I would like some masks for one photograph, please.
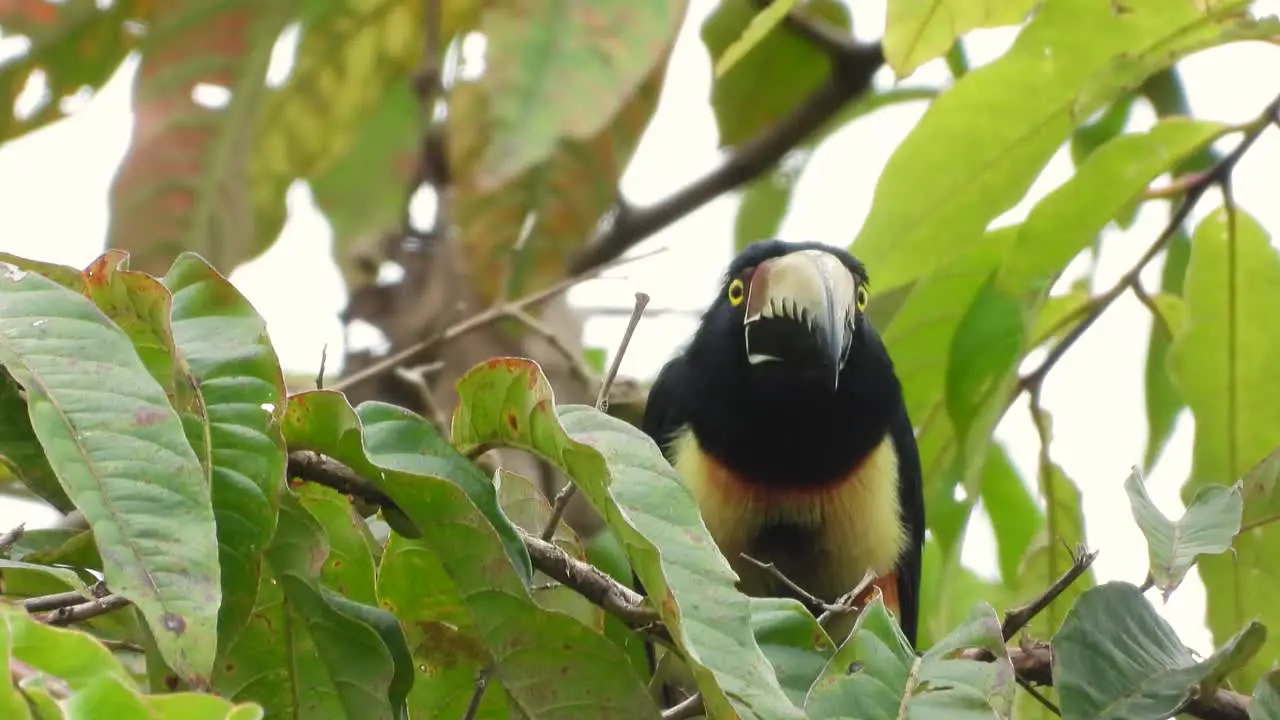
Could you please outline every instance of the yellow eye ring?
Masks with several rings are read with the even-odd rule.
[[[740,278],[734,278],[729,285],[727,294],[730,304],[735,307],[741,304],[745,298],[745,286],[743,282]]]
[[[867,290],[864,286],[858,286],[856,294],[856,304],[859,311],[864,311],[869,300],[869,294]]]

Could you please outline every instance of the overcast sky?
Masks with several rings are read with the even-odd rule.
[[[1141,461],[1146,435],[1142,377],[1150,318],[1144,307],[1125,294],[1057,366],[1044,390],[1044,402],[1054,417],[1053,457],[1082,488],[1089,543],[1101,552],[1094,566],[1099,579],[1142,582],[1146,566],[1146,545],[1132,518],[1122,485],[1132,465]],[[107,190],[131,133],[128,93],[136,65],[131,61],[74,117],[0,149],[0,250],[82,267],[101,252],[107,225]],[[236,271],[232,278],[264,315],[286,370],[315,372],[322,346],[339,347],[342,339],[337,314],[345,304],[345,291],[331,260],[331,235],[303,183],[289,193],[290,218],[277,245],[259,260]],[[780,236],[847,245],[866,216],[878,176],[890,154],[925,109],[923,103],[884,109],[839,131],[824,144],[803,175]],[[679,39],[658,111],[623,181],[624,193],[636,204],[656,200],[713,166],[718,160],[715,125],[708,106],[712,69],[698,34],[702,20],[715,6],[714,0],[691,0],[690,16]],[[700,310],[729,258],[736,196],[715,200],[647,241],[640,250],[666,245],[668,251],[576,288],[569,297],[581,305],[629,310],[635,289],[651,294],[653,308]],[[1194,114],[1203,118],[1237,123],[1255,116],[1280,89],[1280,73],[1259,71],[1280,67],[1280,48],[1252,42],[1204,52],[1181,64]],[[1274,234],[1279,225],[1280,131],[1265,135],[1236,170],[1237,200]],[[648,379],[692,330],[693,315],[663,314],[642,321],[620,372]],[[1182,513],[1178,490],[1189,470],[1194,422],[1185,412],[1167,452],[1148,480],[1149,494],[1168,515]],[[1162,227],[1163,214],[1147,210],[1127,232],[1110,234],[1097,275],[1098,288],[1109,287],[1137,258]],[[1203,589],[1194,570],[1166,606],[1157,605],[1191,647],[1207,654],[1212,644],[1203,626]],[[1023,401],[1012,408],[997,432],[1026,478],[1033,478],[1038,444]],[[985,576],[998,575],[990,526],[980,509],[965,548],[965,563]],[[1026,200],[997,222],[1018,222],[1037,199],[1071,175],[1069,156],[1057,154]],[[972,32],[966,46],[973,65],[983,64],[1003,53],[1015,34],[1009,29]],[[591,318],[586,330],[588,344],[613,349],[622,333],[625,316]],[[0,508],[0,530],[25,520],[32,528],[52,521],[51,511],[13,502]],[[860,36],[872,37],[884,23],[879,3],[856,3],[855,24]],[[936,85],[947,80],[945,66],[936,60],[901,82],[915,86]],[[290,47],[282,42],[272,75],[287,71]],[[0,59],[22,51],[22,43],[0,37]],[[1149,127],[1152,115],[1135,110],[1131,128]],[[1280,0],[1256,2],[1258,13],[1280,12]],[[1220,201],[1211,194],[1193,217],[1200,219]],[[280,285],[306,277],[307,292]],[[1149,287],[1157,287],[1158,264],[1148,269]],[[879,81],[893,82],[886,68]]]

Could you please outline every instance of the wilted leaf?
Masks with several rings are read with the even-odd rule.
[[[1167,600],[1199,556],[1222,553],[1230,549],[1234,537],[1240,527],[1243,502],[1239,486],[1209,485],[1201,488],[1181,518],[1175,522],[1168,519],[1154,504],[1147,493],[1139,470],[1135,466],[1125,483],[1135,521],[1147,539],[1151,576]]]
[[[366,718],[390,720],[396,716],[390,689],[396,666],[389,650],[374,628],[337,610],[319,588],[318,577],[329,550],[322,528],[292,494],[282,493],[275,535],[268,546],[256,606],[245,629],[229,647],[221,648],[213,686],[221,695],[260,703],[269,713],[298,717]]]
[[[1231,483],[1280,445],[1280,388],[1274,381],[1273,358],[1280,356],[1280,335],[1275,332],[1274,309],[1280,305],[1280,258],[1263,228],[1241,209],[1232,222],[1222,208],[1207,216],[1194,231],[1184,296],[1187,310],[1184,328],[1175,341],[1169,357],[1169,370],[1196,418],[1191,478],[1181,492],[1188,505],[1202,486]],[[1280,584],[1280,575],[1271,560],[1280,548],[1280,528],[1271,524],[1241,533],[1234,542],[1235,553],[1200,558],[1198,569],[1206,588],[1207,622],[1216,642],[1222,643],[1247,622],[1257,618],[1271,627],[1280,627],[1280,606],[1270,600],[1266,589]],[[1254,662],[1237,679],[1248,687],[1266,670],[1279,645],[1273,639]]]
[[[480,192],[489,192],[552,159],[560,141],[593,144],[635,101],[632,94],[647,95],[645,87],[664,71],[668,54],[686,9],[685,0],[652,0],[643,4],[617,0],[587,4],[522,0],[491,5],[481,18],[480,31],[488,39],[484,74],[477,84],[487,101],[485,113],[468,119],[485,123],[491,135],[477,166],[468,173]],[[622,165],[630,153],[622,152]]]
[[[69,108],[67,104],[86,87],[97,91],[102,87],[137,43],[137,37],[125,23],[150,19],[150,3],[133,0],[105,3],[94,0],[67,0],[60,2],[45,0],[9,0],[0,4],[0,25],[7,37],[25,36],[31,43],[25,53],[0,62],[0,102],[6,110],[0,114],[0,142],[16,139],[64,117]],[[16,99],[37,78],[43,78],[44,96],[36,106],[18,114]]]
[[[992,3],[985,0],[905,0],[888,3],[883,43],[886,61],[899,78],[905,78],[926,62],[943,56],[964,34],[974,29],[1019,24],[1035,4],[1034,0],[1003,0]]]
[[[1006,258],[1000,274],[1001,288],[1013,292],[1046,290],[1072,259],[1089,244],[1122,209],[1135,201],[1154,179],[1169,171],[1185,158],[1198,152],[1228,131],[1230,126],[1219,123],[1177,117],[1160,120],[1147,132],[1122,135],[1108,142],[1090,155],[1069,180],[1042,199],[1031,211],[1021,226],[1017,243]]]
[[[613,207],[618,195],[618,182],[656,108],[666,69],[665,63],[653,71],[598,134],[584,141],[565,141],[544,161],[497,188],[482,186],[477,162],[495,140],[484,122],[487,99],[480,84],[459,82],[452,88],[448,124],[453,209],[470,273],[484,301],[498,298],[504,276],[509,276],[508,296],[515,297],[538,290],[562,278],[568,257],[593,235],[600,219]],[[494,267],[513,269],[510,273],[493,272]],[[561,103],[576,108],[575,102]]]
[[[265,91],[265,76],[274,42],[295,8],[295,0],[193,0],[169,7],[151,21],[133,95],[134,126],[131,145],[112,184],[108,246],[130,250],[132,268],[160,277],[182,250],[196,251],[227,274],[256,253],[249,199],[246,192],[248,152],[254,137],[259,102]],[[193,96],[197,87],[230,93],[223,107],[208,107]]]
[[[496,666],[494,680],[501,683],[520,711],[532,717],[578,717],[589,708],[591,717],[656,717],[657,712],[636,675],[616,645],[565,614],[541,610],[528,593],[529,570],[513,564],[488,518],[476,509],[477,501],[494,505],[493,484],[480,473],[480,487],[470,487],[477,468],[462,472],[455,462],[431,451],[441,442],[432,424],[406,410],[382,403],[364,403],[354,412],[340,393],[313,391],[291,397],[285,428],[291,447],[320,451],[357,470],[394,500],[422,531],[424,538],[446,571]],[[566,675],[576,678],[574,684],[559,681]]]
[[[274,242],[286,218],[285,194],[296,178],[314,180],[316,201],[327,213],[334,212],[335,248],[342,248],[351,230],[380,215],[390,203],[402,209],[410,167],[398,168],[387,154],[411,141],[396,132],[406,123],[420,129],[420,111],[409,92],[411,77],[423,55],[424,4],[402,0],[337,0],[316,4],[303,13],[296,58],[286,81],[280,88],[266,92],[255,126],[252,157],[248,161],[248,182],[254,218],[253,252],[260,252]],[[479,2],[442,2],[441,44],[446,47],[459,31],[474,24]],[[361,196],[370,202],[367,216],[358,208]],[[341,193],[355,190],[360,196],[347,198]],[[396,189],[391,186],[402,176],[406,180]],[[413,133],[415,143],[420,130]]]
[[[1002,640],[1000,623],[992,607],[980,602],[971,612],[968,620],[917,658],[878,595],[863,612],[853,633],[838,650],[809,694],[806,706],[808,717],[814,720],[914,720],[962,718],[1005,718],[1016,690],[1013,668]],[[989,651],[997,658],[991,663],[952,657],[959,650],[978,647]]]
[[[457,381],[460,403],[452,419],[452,439],[462,450],[491,445],[524,449],[545,459],[570,476],[622,543],[636,573],[673,638],[684,654],[709,712],[744,717],[799,718],[799,710],[789,702],[752,634],[748,599],[735,589],[736,576],[705,528],[689,490],[649,437],[632,425],[587,406],[567,405],[557,409],[552,389],[535,361],[503,357],[475,367]]]
[[[766,36],[728,72],[713,81],[711,101],[719,132],[720,147],[730,147],[742,144],[789,113],[827,79],[830,73],[830,57],[808,40],[782,27]],[[714,63],[719,63],[729,48],[743,33],[757,15],[759,6],[752,0],[722,0],[702,25],[701,36]],[[820,22],[836,31],[848,31],[851,26],[850,12],[846,5],[836,0],[801,0],[792,11],[798,16]]]
[[[7,271],[0,265],[0,361],[27,393],[31,423],[63,488],[89,521],[103,557],[107,582],[113,591],[131,600],[142,611],[158,640],[166,660],[187,678],[207,677],[212,667],[216,636],[216,616],[221,598],[214,519],[208,487],[199,464],[183,432],[181,421],[134,351],[127,337],[86,299],[38,275]]]
[[[1228,673],[1244,664],[1259,651],[1267,635],[1265,627],[1252,621],[1210,657],[1199,662],[1136,587],[1125,582],[1112,582],[1088,590],[1073,607],[1053,641],[1054,657],[1053,675],[1064,720],[1160,720],[1177,714],[1194,695],[1212,691]]]
[[[942,266],[981,236],[991,221],[1018,202],[1077,123],[1113,97],[1121,89],[1102,81],[1126,74],[1114,68],[1121,57],[1144,63],[1153,72],[1214,39],[1224,39],[1231,22],[1210,18],[1191,3],[1162,0],[1130,0],[1121,14],[1113,11],[1110,4],[1084,0],[1048,0],[1019,34],[1012,48],[998,60],[967,73],[933,103],[891,157],[877,185],[873,205],[851,248],[873,271],[880,292],[895,288]]]
[[[208,416],[208,435],[212,453],[212,501],[217,520],[224,600],[219,618],[219,633],[225,645],[243,626],[254,603],[254,590],[258,585],[261,557],[272,536],[285,469],[285,446],[279,425],[284,412],[285,394],[282,370],[263,320],[246,298],[223,276],[196,254],[184,253],[176,259],[163,281],[173,297],[172,324],[174,339],[199,388]]]

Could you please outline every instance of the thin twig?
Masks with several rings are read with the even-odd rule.
[[[1133,267],[1122,276],[1110,289],[1092,299],[1083,308],[1083,318],[1050,350],[1040,365],[1019,380],[1017,392],[1028,391],[1042,383],[1051,369],[1109,307],[1112,303],[1135,284],[1148,264],[1162,252],[1206,193],[1214,186],[1225,186],[1238,163],[1272,123],[1280,109],[1280,95],[1277,95],[1257,118],[1243,126],[1244,136],[1235,148],[1203,173],[1188,175],[1185,184],[1185,195],[1182,202],[1172,214],[1164,229]]]
[[[636,291],[633,311],[609,369],[602,381],[596,400],[595,408],[602,412],[606,412],[609,392],[616,378],[623,358],[640,319],[650,299],[646,293]],[[567,509],[568,505],[576,493],[577,484],[569,480],[556,495],[553,502],[552,512],[541,534],[542,540],[551,540]]]
[[[44,614],[35,616],[39,620],[51,625],[65,625],[88,620],[128,606],[131,602],[122,596],[112,594],[75,605],[56,609]]]
[[[739,553],[740,557],[768,574],[800,596],[803,601],[814,607],[819,608],[825,613],[840,612],[845,609],[835,604],[829,603],[817,597],[796,583],[788,577],[773,563],[766,563],[745,553]]]
[[[0,536],[0,553],[6,553],[25,535],[25,522],[11,529]]]
[[[879,576],[870,568],[865,572],[863,577],[855,587],[836,600],[834,608],[825,611],[817,617],[817,623],[825,629],[829,629],[829,625],[836,617],[856,610],[860,600],[876,581]]]
[[[1020,676],[1015,676],[1017,683],[1031,696],[1049,711],[1056,716],[1061,717],[1061,712],[1059,708],[1034,686],[1024,678]]]
[[[476,716],[483,697],[487,688],[494,666],[492,665],[487,665],[477,673],[473,695],[463,716],[463,720],[473,720]]]
[[[513,309],[509,311],[509,316],[523,325],[529,330],[542,338],[559,354],[565,359],[572,374],[585,385],[592,385],[595,380],[594,374],[580,355],[572,350],[558,333],[542,321],[521,309]]]
[[[687,720],[701,715],[704,711],[702,699],[700,693],[695,693],[667,709],[662,712],[660,717],[664,720]]]
[[[653,251],[617,260],[565,279],[510,303],[494,305],[452,325],[442,332],[404,348],[334,383],[329,389],[344,391],[361,382],[401,364],[419,353],[485,326],[505,317],[510,317],[513,310],[525,310],[559,295],[585,280],[595,276],[606,270],[655,256],[665,251],[664,247]]]
[[[76,605],[94,599],[92,595],[88,596],[79,591],[68,591],[47,595],[28,598],[22,601],[24,608],[29,612],[46,612]]]
[[[324,388],[324,378],[327,360],[327,343],[322,346],[320,364],[315,379],[314,383],[316,391]]]
[[[1073,555],[1073,564],[1062,576],[1036,598],[1026,605],[1007,611],[1002,624],[1002,635],[1006,642],[1015,635],[1069,587],[1075,580],[1086,572],[1098,555],[1097,551],[1091,552],[1081,545]]]

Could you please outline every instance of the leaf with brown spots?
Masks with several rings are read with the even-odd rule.
[[[737,578],[706,529],[690,491],[648,436],[632,425],[585,405],[556,406],[554,393],[535,361],[510,357],[502,362],[477,365],[456,382],[460,401],[452,419],[451,437],[463,453],[482,447],[510,447],[534,453],[568,474],[621,542],[640,582],[658,602],[657,610],[688,663],[709,712],[715,716],[750,718],[803,718],[799,708],[786,696],[770,663],[753,636],[750,600],[735,588]],[[513,433],[501,417],[513,409],[521,415],[521,432]]]
[[[304,483],[293,492],[305,509],[311,514],[324,530],[328,542],[329,550],[320,571],[321,582],[334,591],[354,601],[373,606],[378,605],[375,583],[375,565],[372,552],[374,542],[364,521],[355,511],[347,497],[320,485]]]
[[[130,250],[133,268],[160,277],[180,251],[194,250],[227,274],[257,252],[247,191],[249,151],[254,138],[259,104],[265,93],[265,76],[273,45],[295,10],[296,0],[188,0],[168,6],[151,22],[133,94],[134,125],[132,143],[111,186],[108,246]],[[198,89],[230,94],[222,107],[208,107],[195,99]]]
[[[512,267],[507,295],[514,298],[547,286],[563,277],[568,257],[586,242],[618,199],[618,182],[654,112],[665,76],[665,61],[649,74],[600,132],[581,140],[559,142],[548,158],[494,189],[482,185],[482,155],[493,147],[496,130],[484,123],[489,101],[479,83],[459,83],[451,90],[448,126],[453,209],[469,270],[483,299],[493,301],[499,294],[503,274],[493,269]],[[518,242],[522,243],[516,258],[511,255]]]
[[[404,562],[398,571],[389,552],[379,573],[380,596],[391,601],[414,647],[422,647],[419,623],[444,621],[476,638],[495,666],[493,681],[505,689],[515,709],[525,716],[541,718],[658,718],[658,712],[643,683],[617,644],[565,613],[541,609],[529,594],[530,570],[513,562],[498,531],[474,499],[484,492],[483,503],[496,502],[493,484],[481,473],[478,487],[470,487],[472,475],[442,477],[452,467],[431,450],[441,441],[432,425],[406,410],[382,403],[365,403],[354,411],[340,392],[314,391],[291,396],[285,429],[291,448],[318,451],[350,466],[392,498],[422,532],[422,539],[411,544],[421,562],[438,562],[443,571],[432,577],[439,586],[431,594],[431,604],[415,602],[409,593],[422,591],[412,563]],[[436,656],[432,669],[449,668],[449,658]],[[573,675],[575,682],[563,683],[563,674]],[[461,664],[470,669],[472,660],[463,657]],[[430,682],[420,673],[415,684]]]
[[[167,663],[189,681],[204,681],[211,672],[217,640],[216,616],[222,600],[216,531],[209,486],[199,461],[185,435],[181,419],[133,347],[128,336],[85,297],[34,273],[22,273],[0,265],[0,363],[27,393],[27,413],[35,433],[62,488],[87,519],[101,554],[107,583],[114,592],[132,601],[142,613]],[[171,614],[184,619],[183,633],[167,631],[164,619]],[[138,426],[135,417],[160,415],[160,421]]]

